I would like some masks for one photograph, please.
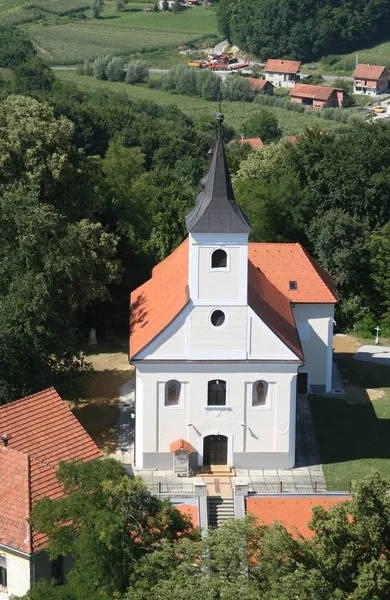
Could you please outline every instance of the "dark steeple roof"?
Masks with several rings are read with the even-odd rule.
[[[247,219],[238,206],[235,199],[233,191],[222,138],[222,130],[223,116],[218,112],[216,118],[218,125],[218,137],[213,151],[208,174],[201,181],[203,190],[197,197],[194,208],[186,217],[186,225],[189,233],[250,233],[250,226]]]

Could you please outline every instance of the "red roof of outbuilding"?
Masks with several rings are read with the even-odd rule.
[[[301,65],[300,61],[287,60],[279,59],[268,59],[265,67],[265,71],[269,72],[288,73],[298,73]]]
[[[27,521],[33,503],[45,497],[53,499],[63,496],[62,487],[55,476],[60,461],[75,459],[89,461],[102,456],[100,451],[53,387],[41,392],[0,407],[0,434],[6,432],[9,437],[8,447],[0,446],[0,543],[25,553],[32,553],[45,547],[47,536],[32,532]]]
[[[258,138],[242,138],[239,142],[242,147],[245,144],[249,144],[253,149],[257,149],[262,147],[265,145],[264,144],[260,137],[256,137]]]
[[[173,453],[179,450],[184,450],[188,452],[189,453],[193,453],[194,449],[190,443],[185,440],[181,439],[178,439],[170,444],[170,452]]]
[[[264,87],[270,87],[274,88],[274,86],[271,82],[264,79],[250,78],[248,78],[249,83],[250,87],[253,91],[260,90],[264,89]]]
[[[271,497],[249,497],[246,502],[246,506],[247,514],[252,514],[265,525],[270,525],[274,522],[278,522],[285,526],[289,533],[296,535],[300,535],[307,539],[313,538],[314,532],[308,528],[307,524],[311,520],[313,507],[317,506],[321,506],[326,510],[339,503],[348,500],[349,496],[317,497],[308,496],[296,497]]]
[[[338,91],[344,91],[339,88],[335,88],[326,86],[320,86],[308,84],[301,83],[297,83],[289,93],[290,96],[297,97],[307,98],[315,100],[326,101],[329,99],[333,92]]]
[[[333,303],[337,301],[333,279],[305,251],[300,244],[278,243],[249,243],[249,254],[248,301],[250,306],[281,339],[301,358],[302,354],[293,316],[289,302],[302,303]],[[134,357],[153,340],[173,321],[189,302],[188,287],[188,238],[176,250],[153,270],[152,278],[131,294],[130,358]],[[296,290],[289,290],[289,281],[296,281]]]
[[[385,66],[381,66],[366,64],[358,64],[353,74],[354,79],[355,78],[368,79],[373,80],[377,80],[381,77],[383,72],[383,71],[387,70]]]

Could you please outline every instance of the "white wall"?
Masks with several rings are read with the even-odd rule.
[[[142,441],[137,439],[138,452],[169,452],[169,444],[179,438],[187,439],[199,453],[203,451],[203,437],[214,433],[229,436],[231,457],[233,452],[290,452],[290,434],[294,436],[294,426],[291,420],[291,402],[294,409],[294,386],[298,363],[284,364],[211,363],[207,364],[151,364],[141,363],[136,366],[143,389],[143,412],[147,417],[147,424],[144,428]],[[207,407],[207,383],[209,379],[224,379],[227,383],[227,407]],[[182,395],[179,407],[164,407],[164,383],[170,379],[176,379],[182,383]],[[260,378],[268,382],[269,388],[266,406],[257,408],[251,406],[252,389],[251,384]],[[137,408],[137,421],[139,416]]]
[[[4,550],[0,545],[0,554],[6,557],[7,565],[7,580],[8,586],[6,592],[0,588],[0,600],[7,600],[11,595],[20,596],[24,595],[30,588],[30,560],[29,556],[24,556],[10,550]]]
[[[293,310],[298,330],[300,334],[302,347],[304,353],[305,363],[301,370],[309,373],[309,385],[319,385],[326,386],[326,391],[330,391],[331,385],[333,334],[334,304],[296,304]]]

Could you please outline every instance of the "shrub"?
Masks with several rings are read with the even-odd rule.
[[[105,80],[107,79],[106,73],[106,69],[109,62],[110,62],[111,58],[110,56],[104,56],[106,57],[101,57],[96,59],[93,64],[92,67],[93,71],[93,75],[98,79]]]
[[[145,83],[148,79],[149,74],[149,70],[148,66],[146,62],[141,60],[136,60],[129,63],[125,79],[126,83],[131,84],[141,83]]]
[[[107,65],[106,70],[106,76],[109,81],[114,81],[118,82],[123,81],[125,77],[125,73],[123,60],[119,57],[113,57]]]
[[[248,102],[252,100],[252,98],[249,81],[235,74],[230,74],[225,80],[222,86],[222,90],[223,98],[229,101],[239,101]]]
[[[280,139],[282,135],[282,131],[278,124],[278,119],[269,111],[263,109],[251,117],[244,125],[244,135],[247,137],[260,137],[264,143],[274,142]]]
[[[331,66],[338,62],[340,59],[339,55],[331,54],[327,56],[326,56],[321,59],[321,61],[324,65]]]
[[[221,78],[214,73],[208,70],[202,70],[197,73],[196,86],[198,95],[202,97],[203,99],[212,101],[216,100],[220,97],[221,87]]]

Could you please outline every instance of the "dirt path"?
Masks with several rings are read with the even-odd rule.
[[[87,384],[86,391],[79,404],[73,411],[75,415],[103,452],[109,454],[116,452],[119,421],[119,402],[120,388],[131,380],[134,371],[133,367],[129,365],[126,351],[122,347],[109,344],[100,344],[85,351],[86,360],[92,364],[93,372]]]

